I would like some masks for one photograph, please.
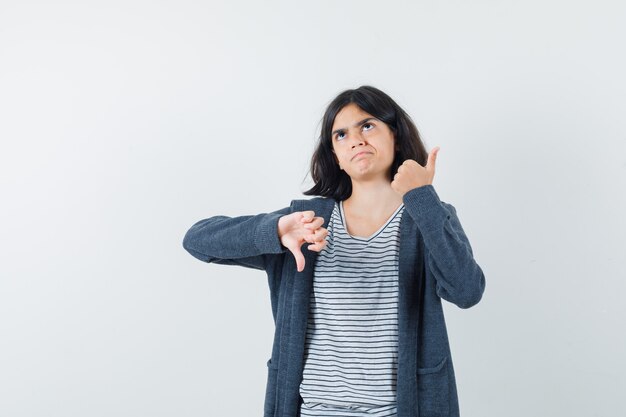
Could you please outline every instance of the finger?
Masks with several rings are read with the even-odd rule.
[[[318,229],[316,232],[308,235],[304,236],[304,241],[310,243],[314,244],[318,244],[322,242],[325,242],[328,235],[328,230],[324,229]]]
[[[315,215],[314,211],[310,210],[306,211],[303,211],[302,214],[301,222],[306,223],[307,223],[313,220]]]
[[[309,243],[317,243],[325,239],[325,235],[317,234],[317,231],[316,233],[312,233],[304,236],[304,240]]]
[[[312,244],[308,246],[308,248],[310,251],[321,252],[322,249],[323,251],[323,248],[316,244]]]
[[[313,244],[309,245],[307,248],[310,250],[320,252],[326,246],[327,242],[328,241],[324,240],[323,241]]]
[[[312,221],[303,225],[306,229],[313,230],[320,228],[323,224],[324,222],[324,218],[320,217],[315,217]]]
[[[314,240],[316,241],[320,241],[324,240],[327,236],[328,234],[328,230],[323,228],[321,228],[317,230],[314,235]]]

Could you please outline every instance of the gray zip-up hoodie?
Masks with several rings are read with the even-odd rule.
[[[479,302],[485,289],[484,273],[474,259],[472,249],[452,205],[441,201],[431,184],[409,190],[403,197],[405,208],[401,218],[399,263],[397,405],[398,417],[459,417],[459,408],[455,377],[441,301],[445,299],[461,308],[469,308]],[[275,330],[272,353],[267,363],[268,374],[263,417],[298,417],[301,399],[299,389],[303,374],[305,338],[314,267],[318,252],[307,250],[308,242],[301,247],[305,260],[305,269],[298,273],[293,255],[281,245],[277,229],[279,217],[293,212],[311,210],[324,219],[323,227],[327,227],[335,202],[332,198],[317,197],[307,200],[293,200],[290,206],[270,213],[235,217],[215,216],[197,222],[186,233],[182,246],[193,256],[203,261],[261,269],[267,272]]]

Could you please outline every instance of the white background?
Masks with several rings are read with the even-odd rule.
[[[183,234],[195,222],[209,216],[255,214],[285,207],[312,184],[306,176],[324,108],[340,92],[366,83],[384,90],[414,118],[428,150],[440,146],[434,185],[441,199],[454,205],[488,283],[482,302],[466,311],[444,302],[463,417],[618,416],[624,411],[619,397],[626,391],[625,325],[626,255],[626,57],[624,51],[626,5],[617,1],[429,1],[407,2],[345,1],[288,2],[184,1],[0,1],[0,416],[261,416],[273,327],[266,276],[262,271],[203,263],[182,249]]]

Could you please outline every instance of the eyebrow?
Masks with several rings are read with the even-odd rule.
[[[354,124],[353,127],[356,127],[363,124],[368,121],[372,120],[376,120],[376,118],[372,117],[368,117]],[[346,129],[345,128],[341,128],[341,129],[334,130],[331,134],[331,136],[333,136],[337,133],[342,132]]]

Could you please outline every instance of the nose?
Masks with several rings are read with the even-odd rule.
[[[350,136],[356,141],[353,143],[352,144],[352,148],[356,147],[358,145],[363,145],[365,144],[365,140],[363,139],[362,134],[361,132],[358,132]]]

